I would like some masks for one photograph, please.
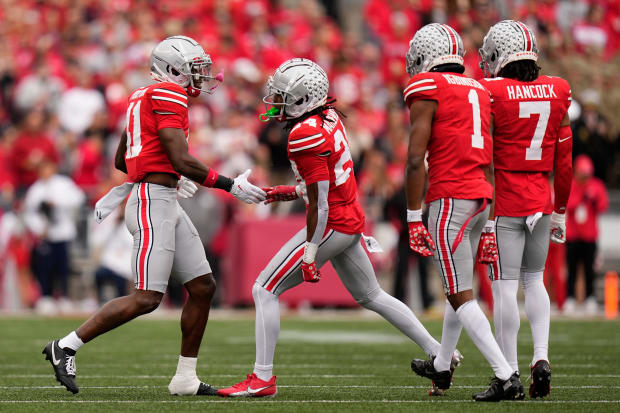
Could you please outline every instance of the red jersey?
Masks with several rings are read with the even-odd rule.
[[[288,156],[298,182],[303,182],[307,185],[324,180],[329,181],[328,205],[329,209],[327,228],[346,234],[358,234],[363,232],[365,221],[365,217],[362,209],[357,200],[357,186],[355,177],[353,173],[353,164],[344,126],[338,115],[332,108],[325,112],[329,119],[323,122],[319,116],[312,116],[299,123],[291,130],[288,140]]]
[[[423,72],[412,77],[404,91],[404,98],[409,108],[416,100],[432,100],[437,102],[437,109],[433,119],[431,134],[427,149],[429,183],[426,195],[426,203],[445,197],[464,199],[492,198],[493,188],[485,177],[483,168],[490,165],[492,157],[492,140],[489,133],[490,121],[490,93],[477,81],[460,74],[453,73]]]
[[[130,182],[139,182],[150,172],[170,173],[179,176],[174,170],[170,161],[159,139],[158,130],[165,128],[176,128],[184,130],[187,139],[189,135],[187,96],[186,91],[178,85],[170,82],[162,82],[135,90],[129,98],[129,105],[127,111],[127,124],[126,128],[127,138],[127,149],[125,158]]]
[[[551,213],[553,209],[549,180],[549,173],[553,170],[555,153],[560,127],[570,105],[571,93],[568,83],[559,77],[539,76],[535,81],[523,82],[514,79],[502,78],[485,79],[480,81],[492,94],[492,113],[494,117],[494,130],[493,134],[495,179],[495,214],[499,216],[525,216],[538,212]]]

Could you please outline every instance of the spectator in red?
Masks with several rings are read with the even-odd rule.
[[[75,182],[86,194],[88,200],[94,203],[96,199],[98,188],[102,180],[104,160],[103,151],[104,138],[98,130],[90,129],[86,131],[84,140],[79,145],[77,150],[76,163],[73,178]]]
[[[591,4],[585,19],[577,24],[573,30],[573,34],[576,46],[579,51],[592,53],[602,55],[606,48],[610,39],[610,34],[604,20],[605,15],[605,11],[601,4],[595,3]]]
[[[598,232],[598,216],[608,208],[608,196],[606,188],[601,180],[593,176],[594,166],[590,158],[586,155],[579,155],[575,161],[575,173],[571,192],[566,211],[566,227],[568,275],[567,299],[563,309],[568,313],[575,311],[575,289],[578,265],[582,262],[584,268],[586,297],[585,302],[585,312],[594,315],[597,311],[598,307],[594,294],[593,285],[595,276],[594,263],[597,246]]]
[[[47,116],[43,110],[35,109],[27,113],[24,118],[21,131],[18,135],[14,142],[9,156],[16,180],[16,188],[19,195],[23,194],[28,187],[38,179],[38,170],[43,161],[50,161],[54,163],[58,163],[59,157],[54,144],[44,129],[47,124]]]

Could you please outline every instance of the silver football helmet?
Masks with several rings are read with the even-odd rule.
[[[530,28],[522,22],[511,20],[505,20],[493,25],[484,38],[482,47],[479,50],[479,65],[484,72],[486,77],[494,77],[509,63],[520,60],[530,60],[537,61],[538,51],[536,37]]]
[[[268,80],[267,85],[267,95],[262,99],[268,111],[260,117],[263,121],[272,118],[281,120],[297,118],[309,112],[326,103],[329,86],[329,81],[325,72],[319,65],[308,59],[302,58],[294,58],[283,62]]]
[[[199,95],[202,90],[211,94],[223,79],[223,74],[219,73],[215,77],[211,75],[212,61],[210,57],[196,41],[189,37],[179,35],[166,38],[153,49],[150,60],[151,76],[154,80],[161,82],[170,81],[186,89],[189,95],[195,97]]]
[[[407,66],[406,67],[407,73],[411,76],[422,72],[426,72],[437,66],[445,64],[452,63],[463,65],[465,52],[463,42],[459,34],[451,27],[445,24],[431,23],[418,30],[412,39],[409,44],[409,49],[406,55]]]

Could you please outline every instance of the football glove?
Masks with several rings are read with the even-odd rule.
[[[478,254],[478,262],[482,264],[491,264],[497,261],[498,257],[497,245],[496,241],[495,232],[494,225],[495,227],[495,222],[489,219],[482,232],[479,243]]]
[[[252,170],[248,169],[244,173],[239,175],[233,180],[233,184],[231,188],[230,193],[240,200],[244,202],[249,204],[263,202],[266,198],[266,193],[260,188],[250,183],[247,178]]]
[[[302,196],[301,189],[299,185],[297,186],[278,186],[272,187],[262,188],[266,193],[266,197],[265,204],[281,201],[291,201],[296,199]]]
[[[302,275],[303,281],[313,283],[317,283],[320,279],[321,275],[315,262],[307,263],[303,260],[301,264]]]
[[[434,253],[430,250],[435,250],[436,248],[435,244],[427,230],[424,225],[421,221],[417,221],[413,222],[408,222],[410,247],[414,252],[423,256],[432,256]]]
[[[191,180],[183,176],[182,175],[180,179],[177,183],[177,197],[183,199],[187,199],[193,197],[198,188],[196,184]]]
[[[565,234],[566,229],[565,222],[565,214],[559,214],[554,211],[551,215],[550,222],[551,220],[550,231],[550,240],[555,243],[561,244],[566,242]]]

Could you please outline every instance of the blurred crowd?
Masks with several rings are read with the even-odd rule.
[[[620,0],[280,0],[0,0],[0,259],[0,308],[36,307],[43,312],[70,309],[76,299],[87,298],[96,285],[99,299],[105,301],[104,284],[113,284],[117,295],[124,292],[130,275],[127,268],[111,268],[124,249],[115,244],[123,216],[111,217],[108,227],[95,227],[89,218],[93,204],[107,189],[124,181],[124,175],[113,170],[113,154],[125,122],[126,100],[132,90],[150,83],[149,59],[152,48],[166,36],[181,34],[195,38],[213,58],[215,74],[223,69],[226,78],[214,94],[192,99],[190,106],[190,151],[208,165],[230,177],[250,167],[255,184],[282,184],[294,180],[286,156],[286,135],[278,123],[262,124],[258,119],[266,78],[281,62],[292,57],[309,57],[321,65],[330,77],[330,92],[343,112],[363,205],[369,220],[375,223],[389,249],[377,265],[386,271],[395,271],[396,296],[407,298],[403,280],[413,262],[406,246],[402,183],[408,135],[408,115],[401,97],[407,79],[404,56],[414,32],[427,22],[449,23],[462,35],[466,49],[466,74],[480,79],[477,50],[489,26],[502,19],[513,18],[526,22],[536,32],[544,74],[563,76],[571,83],[574,102],[570,112],[575,139],[575,156],[584,154],[594,161],[592,173],[608,187],[620,188],[620,120],[615,114],[620,101]],[[215,273],[227,247],[226,226],[237,219],[260,219],[272,214],[286,214],[304,207],[294,203],[277,207],[239,205],[220,191],[200,191],[196,198],[183,203],[201,234]],[[423,307],[431,307],[433,300],[421,275]],[[68,282],[71,271],[80,275],[74,292]],[[427,262],[418,264],[419,274],[426,274]]]

